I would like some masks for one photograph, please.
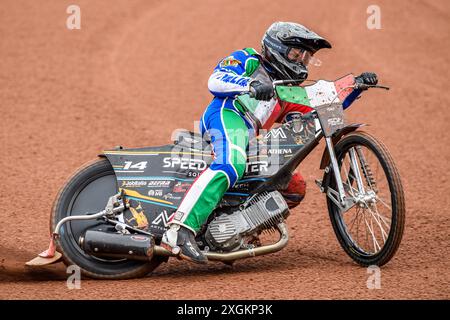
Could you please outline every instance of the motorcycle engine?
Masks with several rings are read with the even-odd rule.
[[[211,248],[216,250],[231,251],[239,248],[243,243],[244,237],[257,233],[265,229],[269,229],[275,226],[289,215],[289,211],[288,206],[282,195],[277,191],[263,193],[258,195],[250,201],[249,205],[245,209],[234,212],[230,214],[222,214],[213,219],[209,225],[205,234],[205,240]]]

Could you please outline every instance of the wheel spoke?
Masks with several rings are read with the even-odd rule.
[[[355,192],[358,192],[358,190],[350,185],[349,184],[349,188],[350,188],[352,192],[352,196],[355,197],[355,195],[356,197]]]
[[[366,229],[366,233],[368,229],[369,231],[372,236],[373,244],[375,252],[374,253],[378,252],[378,250],[379,249],[381,249],[381,248],[379,244],[373,231],[373,228],[370,227],[367,221],[366,217],[364,217],[365,223],[367,227]],[[376,248],[378,247],[378,249]]]
[[[345,160],[346,156],[345,154],[342,166],[344,170],[344,173],[347,178],[348,186],[350,189],[349,194],[351,190],[351,194],[354,198],[355,196],[355,195],[353,191],[353,187],[351,185],[350,178],[350,174],[348,170],[347,172],[347,166],[345,164]]]
[[[368,249],[369,245],[369,238],[368,229],[366,226],[365,231],[365,236],[366,234],[365,240],[365,244]],[[367,225],[365,213],[365,209],[363,209],[364,215],[364,221]]]
[[[392,210],[392,208],[386,203],[380,198],[382,197],[377,196],[377,197],[376,199],[380,201],[384,206],[390,210]]]
[[[352,231],[352,229],[355,223],[356,222],[360,212],[360,208],[356,208],[356,213],[355,215],[349,224],[349,231]]]
[[[368,209],[368,210],[372,216],[375,220],[380,229],[382,235],[383,241],[383,243],[385,243],[388,236],[388,235],[383,228],[381,224],[381,218],[379,214],[377,212],[378,218],[375,214],[370,208],[369,206]]]
[[[390,219],[388,220],[388,218],[385,217],[381,214],[380,214],[376,205],[375,203],[374,207],[376,211],[375,213],[377,214],[377,215],[386,226],[386,227],[390,228]],[[389,223],[387,222],[388,221],[389,221]]]
[[[379,162],[378,160],[376,166],[375,181],[378,181],[378,176],[379,166]]]

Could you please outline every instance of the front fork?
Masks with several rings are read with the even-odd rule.
[[[355,205],[357,200],[353,191],[351,190],[352,196],[347,196],[345,192],[344,184],[342,180],[339,167],[334,149],[334,146],[331,137],[325,137],[326,145],[330,158],[330,165],[325,168],[327,174],[331,168],[336,182],[337,190],[327,187],[326,194],[335,205],[340,209],[342,213],[345,212]],[[363,180],[360,173],[359,166],[357,158],[357,154],[354,147],[349,150],[351,172],[352,172],[358,188],[357,195],[365,195],[365,190]],[[348,188],[352,189],[349,177],[347,177],[349,183]],[[350,175],[350,169],[348,174]]]

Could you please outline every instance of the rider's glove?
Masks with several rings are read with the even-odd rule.
[[[272,84],[268,84],[260,81],[258,80],[253,80],[250,84],[250,91],[255,99],[259,100],[268,101],[274,96],[274,90]]]
[[[375,73],[371,72],[365,72],[355,78],[356,83],[360,84],[371,85],[376,85],[378,82],[377,76]]]

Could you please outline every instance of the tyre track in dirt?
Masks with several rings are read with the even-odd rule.
[[[225,5],[212,1],[122,1],[111,6],[107,1],[76,1],[82,10],[82,30],[74,31],[65,30],[66,7],[71,3],[63,1],[48,2],[40,5],[31,1],[7,1],[6,10],[0,12],[0,108],[3,119],[0,144],[3,150],[0,160],[4,182],[0,188],[0,298],[25,298],[186,299],[265,298],[269,299],[338,298],[449,298],[449,227],[448,208],[450,204],[448,163],[450,136],[445,129],[450,118],[449,97],[447,90],[449,61],[448,50],[449,4],[445,1],[377,1],[382,10],[382,30],[369,31],[366,27],[368,1],[317,1],[299,6],[297,1],[268,2],[264,1],[243,2],[231,1]],[[65,268],[60,264],[46,267],[39,271],[31,271],[22,264],[47,246],[50,207],[59,187],[75,168],[94,157],[103,149],[119,144],[129,147],[169,143],[173,128],[192,129],[211,97],[206,87],[207,78],[216,62],[231,51],[246,46],[258,48],[262,33],[274,20],[292,20],[305,24],[331,40],[334,48],[319,55],[323,67],[311,70],[311,78],[334,78],[349,72],[376,71],[385,84],[392,86],[391,92],[369,92],[348,111],[350,120],[371,123],[367,130],[387,145],[398,165],[405,186],[407,211],[405,236],[396,257],[382,269],[382,290],[367,290],[367,270],[354,265],[338,245],[328,219],[324,199],[314,185],[314,179],[320,176],[318,168],[322,148],[317,149],[300,168],[308,183],[307,196],[300,208],[294,210],[288,221],[291,238],[287,248],[276,254],[238,262],[231,268],[220,263],[198,266],[171,261],[146,278],[116,282],[83,280],[81,290],[67,290]]]

